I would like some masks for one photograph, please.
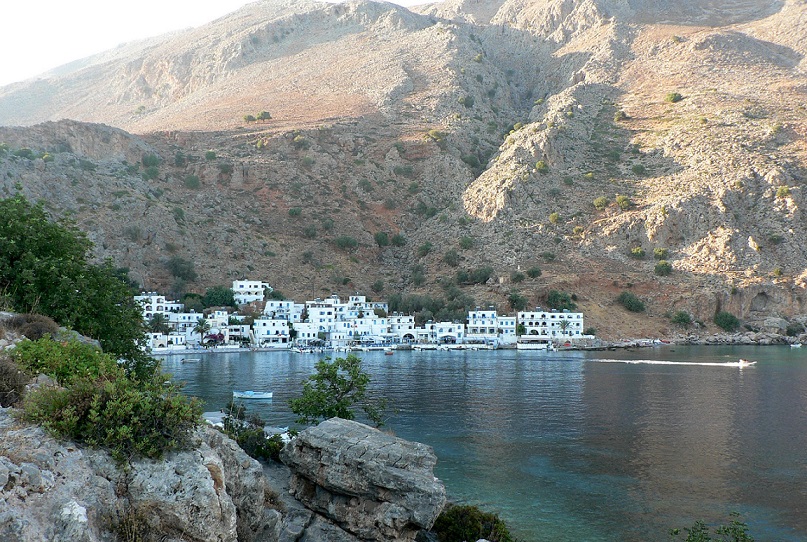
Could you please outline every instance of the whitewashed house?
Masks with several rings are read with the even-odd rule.
[[[267,283],[262,281],[244,280],[237,280],[232,282],[232,289],[236,304],[241,305],[250,303],[256,301],[262,301],[266,292],[272,292],[273,288]]]
[[[387,318],[390,334],[396,337],[396,342],[411,343],[416,341],[416,326],[414,316],[410,315],[402,315],[395,313]]]
[[[465,324],[450,322],[429,322],[425,324],[426,334],[429,342],[446,344],[447,343],[463,343],[465,335]]]
[[[259,347],[266,348],[276,348],[280,349],[289,348],[290,344],[290,330],[288,320],[282,319],[277,319],[261,318],[255,320],[253,324],[252,331],[254,335],[255,344]]]
[[[177,301],[168,300],[164,295],[160,295],[154,292],[149,292],[134,297],[135,301],[140,303],[143,308],[143,316],[146,321],[150,320],[155,314],[162,314],[167,322],[169,313],[181,312],[184,308],[184,305]]]
[[[518,313],[518,323],[524,326],[524,334],[557,339],[566,339],[583,338],[583,313],[576,312],[551,310],[547,311],[537,308],[533,311],[523,311]]]

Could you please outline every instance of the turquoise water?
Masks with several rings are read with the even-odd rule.
[[[758,541],[807,541],[807,350],[782,347],[664,347],[610,352],[537,352],[497,351],[361,353],[375,392],[391,399],[396,409],[386,424],[396,435],[432,445],[438,457],[437,472],[452,499],[481,505],[505,518],[515,534],[528,541],[667,541],[669,528],[690,526],[695,519],[724,523],[732,511],[740,512]],[[279,353],[204,354],[198,363],[180,364],[181,355],[164,358],[164,368],[186,383],[186,392],[205,399],[207,411],[225,406],[234,388],[275,392],[272,402],[249,401],[247,407],[260,413],[270,425],[293,425],[294,415],[288,410],[287,399],[297,395],[319,356]],[[691,364],[736,362],[739,357],[759,361],[747,368]]]

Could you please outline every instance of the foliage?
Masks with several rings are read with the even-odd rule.
[[[246,409],[242,404],[236,404],[231,400],[225,411],[227,413],[223,418],[224,432],[237,443],[252,458],[262,460],[272,460],[280,463],[280,451],[284,445],[281,435],[277,434],[267,437],[263,428],[265,423],[259,416],[253,415],[247,418]]]
[[[805,330],[804,325],[795,322],[787,325],[786,331],[786,335],[790,337],[800,336]]]
[[[251,114],[246,114],[248,115],[244,115],[243,120],[248,123],[250,122],[254,122],[256,121],[256,117],[255,116]]]
[[[346,235],[342,235],[334,239],[334,242],[337,247],[343,250],[354,249],[358,246],[358,241],[354,238]]]
[[[215,160],[217,156],[215,152],[211,150],[205,152],[205,159],[209,161]]]
[[[431,251],[433,247],[432,243],[428,242],[426,242],[418,247],[417,252],[417,256],[420,257],[424,257],[428,255]]]
[[[592,336],[596,335],[596,328],[593,327],[589,327],[584,330],[584,335],[592,335]]]
[[[46,316],[38,314],[17,314],[5,320],[5,326],[24,336],[31,341],[35,341],[48,335],[54,338],[59,331],[59,325],[52,319]]]
[[[432,531],[437,535],[439,542],[463,542],[484,539],[490,542],[513,542],[514,538],[510,534],[504,522],[499,518],[497,514],[484,512],[475,506],[463,505],[448,505],[440,514],[434,524]]]
[[[303,210],[299,207],[293,207],[288,210],[288,215],[291,217],[297,217],[301,216]]]
[[[7,407],[16,405],[22,399],[26,386],[30,380],[30,375],[24,371],[18,365],[5,355],[0,355],[0,407]]]
[[[78,379],[114,378],[120,375],[121,370],[113,356],[102,353],[97,347],[73,339],[68,341],[59,342],[47,337],[35,341],[27,340],[21,342],[11,351],[11,357],[23,370],[33,374],[41,373],[50,376],[63,385],[67,385]]]
[[[390,241],[393,246],[397,247],[401,247],[405,245],[406,243],[406,239],[402,234],[398,233],[398,234],[393,235]]]
[[[691,527],[682,529],[687,533],[685,542],[754,542],[754,538],[748,533],[748,528],[746,524],[738,519],[739,514],[734,511],[731,515],[733,519],[726,526],[725,524],[717,526],[711,529],[701,520],[695,521]],[[672,538],[676,539],[683,534],[680,529],[672,529],[669,534]],[[713,533],[716,537],[712,537]]]
[[[475,241],[473,237],[468,236],[464,236],[460,238],[459,243],[460,248],[464,250],[468,250],[474,247]]]
[[[519,271],[513,271],[515,272],[511,272],[510,277],[511,282],[516,283],[520,283],[524,281],[526,277],[525,277],[524,273],[523,273]]]
[[[457,282],[463,284],[467,284],[471,285],[476,284],[485,284],[490,279],[494,272],[493,268],[489,266],[484,266],[468,271],[458,271],[457,276]]]
[[[175,255],[167,260],[166,265],[167,270],[175,277],[187,281],[195,281],[197,277],[194,264],[193,262],[185,259],[177,255]]]
[[[0,292],[4,292],[16,310],[22,312],[35,312],[49,316],[61,324],[98,340],[105,351],[127,361],[129,369],[148,371],[153,367],[142,349],[145,342],[145,326],[140,305],[133,300],[128,284],[122,280],[110,261],[99,264],[89,263],[88,258],[92,245],[85,235],[70,224],[61,224],[50,221],[41,205],[31,205],[22,195],[0,201],[0,277]]]
[[[539,277],[543,274],[542,273],[541,269],[537,266],[531,266],[527,271],[527,276],[533,279]]]
[[[644,175],[647,171],[646,167],[642,164],[634,164],[631,168],[632,172],[638,175]]]
[[[195,398],[190,400],[180,393],[179,388],[165,381],[165,375],[155,374],[150,379],[142,381],[123,377],[108,379],[74,378],[67,388],[40,388],[27,395],[24,404],[24,416],[27,421],[41,424],[45,429],[61,437],[66,437],[89,445],[107,448],[118,462],[122,462],[135,456],[160,458],[165,452],[185,448],[190,444],[192,431],[199,423],[201,410]]]
[[[790,195],[790,191],[789,187],[785,186],[779,186],[777,189],[776,193],[776,197],[781,199],[784,198],[788,197]]]
[[[196,189],[200,188],[201,184],[199,176],[193,175],[189,175],[185,177],[184,182],[185,187],[192,189]]]
[[[528,300],[526,297],[515,291],[512,291],[508,296],[508,302],[512,310],[516,311],[520,311],[525,309],[528,305]]]
[[[158,155],[151,153],[143,155],[141,161],[144,167],[158,167],[162,161]]]
[[[659,276],[667,276],[671,274],[673,269],[671,264],[665,260],[659,260],[654,267],[654,273]]]
[[[617,302],[630,312],[645,312],[645,305],[636,295],[631,292],[624,291],[619,294],[617,298]]]
[[[675,103],[680,102],[683,98],[683,97],[680,93],[676,92],[669,92],[665,97],[665,101],[669,103]]]
[[[376,243],[379,247],[387,247],[390,243],[390,239],[388,233],[381,231],[374,233],[374,239]]]
[[[538,173],[545,174],[549,172],[549,167],[548,165],[545,161],[541,160],[537,162],[536,161],[535,168]]]
[[[666,260],[668,256],[669,252],[667,248],[656,247],[653,252],[654,258],[658,260]]]
[[[622,195],[617,195],[615,200],[620,209],[625,210],[629,210],[633,204],[631,200],[628,196]]]
[[[360,408],[371,422],[378,427],[383,425],[382,413],[387,401],[370,399],[367,390],[371,377],[362,369],[362,360],[354,354],[348,354],[347,358],[337,358],[332,361],[328,357],[321,360],[315,365],[316,373],[303,382],[303,390],[302,395],[289,401],[290,410],[298,416],[297,422],[303,424],[315,424],[332,417],[338,417],[349,420],[355,419],[355,408]]]
[[[560,217],[559,213],[555,212],[554,212],[549,215],[549,222],[553,224],[557,224],[560,218]]]
[[[631,251],[630,256],[636,259],[640,259],[644,258],[646,254],[645,250],[641,247],[634,247]]]
[[[467,311],[477,305],[472,297],[465,295],[456,286],[446,290],[446,298],[434,298],[428,295],[411,294],[407,295],[395,294],[391,295],[388,300],[390,312],[395,312],[414,315],[417,325],[422,325],[429,320],[448,321],[463,320],[467,315]],[[413,277],[415,270],[413,268]]]
[[[267,111],[262,111],[262,112],[258,114],[257,119],[260,120],[268,120],[272,118],[270,113]]]
[[[458,252],[454,249],[449,249],[443,256],[443,261],[448,265],[452,267],[457,267],[460,262],[460,256]]]
[[[547,296],[547,304],[551,309],[575,311],[577,307],[575,303],[573,303],[571,295],[565,292],[555,290],[551,290]]]
[[[692,324],[693,320],[690,314],[685,311],[679,310],[671,317],[671,322],[684,328],[688,327]]]
[[[211,329],[211,325],[209,321],[202,317],[200,317],[197,321],[192,331],[194,333],[198,333],[200,336],[200,343],[202,342],[206,333]]]
[[[731,313],[725,311],[721,311],[716,314],[713,320],[716,325],[726,331],[731,332],[735,331],[739,327],[740,323],[739,319]]]
[[[623,121],[628,119],[628,115],[622,110],[618,110],[614,115],[614,121],[617,122]]]
[[[412,267],[412,274],[411,278],[412,282],[415,286],[420,286],[425,283],[425,268],[421,265],[416,265]]]
[[[375,281],[374,281],[371,286],[371,290],[375,293],[381,293],[384,289],[384,284],[383,280],[379,279]]]
[[[458,99],[458,103],[462,105],[466,108],[472,108],[475,102],[473,96],[467,95],[466,96],[462,96]]]
[[[609,201],[606,197],[602,196],[601,197],[595,198],[593,201],[593,205],[594,205],[596,209],[601,211],[608,207]]]
[[[315,239],[317,236],[317,229],[315,225],[311,224],[310,224],[303,228],[303,236],[307,239]]]
[[[202,299],[202,302],[205,308],[214,307],[233,307],[236,305],[233,290],[224,286],[218,285],[207,289]]]

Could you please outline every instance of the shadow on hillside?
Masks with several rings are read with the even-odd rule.
[[[629,4],[636,14],[633,18],[634,22],[646,24],[669,24],[687,26],[707,26],[718,27],[750,22],[766,18],[782,10],[785,5],[785,0],[736,0],[730,3],[726,2],[709,2],[705,0],[685,0],[678,2],[657,2],[653,0],[630,0]]]

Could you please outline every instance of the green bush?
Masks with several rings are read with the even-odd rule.
[[[343,250],[354,249],[358,247],[358,242],[355,238],[346,235],[342,235],[334,239],[334,244],[339,248]]]
[[[307,239],[315,239],[317,236],[317,230],[316,226],[312,224],[305,227],[304,226],[303,232],[303,236]]]
[[[481,511],[478,507],[465,505],[448,505],[440,514],[434,524],[432,531],[438,536],[439,542],[463,542],[484,539],[490,542],[513,542],[514,540],[504,522],[495,514]]]
[[[645,250],[641,247],[636,247],[632,249],[631,250],[631,254],[630,252],[631,257],[635,258],[636,259],[642,259],[644,258],[646,254]]]
[[[621,195],[617,195],[615,200],[620,209],[624,210],[628,210],[632,207],[632,203],[631,199],[627,196]]]
[[[683,97],[680,93],[676,92],[669,92],[665,97],[665,101],[669,103],[675,103],[680,102],[683,98]]]
[[[288,215],[293,218],[299,217],[302,213],[302,209],[299,207],[293,207],[288,210]]]
[[[658,260],[666,260],[668,256],[669,252],[667,248],[656,247],[653,252],[654,258]]]
[[[593,201],[593,205],[594,205],[596,209],[601,211],[608,207],[609,201],[606,197],[600,196],[602,197],[595,198]]]
[[[391,244],[396,247],[401,247],[405,245],[406,243],[406,237],[399,233],[394,235],[393,235],[391,239],[390,240]]]
[[[538,173],[545,174],[549,172],[549,167],[548,165],[545,161],[541,160],[537,162],[536,161],[535,168]]]
[[[618,110],[614,115],[614,121],[617,122],[623,121],[628,119],[628,115],[622,110]]]
[[[28,340],[20,342],[11,352],[12,359],[27,372],[34,374],[40,373],[50,376],[63,385],[69,384],[76,379],[85,379],[114,378],[121,376],[121,370],[116,361],[112,356],[103,353],[94,346],[74,340],[59,342],[47,337],[34,341]]]
[[[387,247],[390,243],[390,238],[387,232],[380,231],[374,234],[374,239],[376,243],[379,247]]]
[[[458,103],[462,105],[466,108],[472,108],[475,102],[473,96],[467,95],[466,96],[462,96],[458,99]]]
[[[659,276],[667,276],[671,274],[673,270],[672,265],[668,261],[664,260],[659,260],[654,267],[654,273]]]
[[[511,282],[516,283],[520,283],[524,281],[526,277],[524,273],[517,271],[513,271],[515,272],[511,272],[510,277]]]
[[[426,242],[418,247],[417,252],[417,256],[420,257],[424,257],[430,253],[433,247],[432,243],[428,242]]]
[[[790,191],[789,187],[785,186],[779,186],[777,189],[776,193],[776,197],[781,199],[784,198],[788,197],[790,195]]]
[[[142,179],[146,181],[156,179],[159,175],[159,169],[155,166],[147,166],[141,175]]]
[[[381,279],[377,280],[371,284],[371,290],[375,293],[377,294],[381,293],[384,289],[384,283]]]
[[[792,337],[798,336],[802,334],[805,330],[804,324],[796,323],[790,323],[786,329],[786,335]]]
[[[533,279],[539,277],[543,274],[542,273],[541,269],[537,266],[531,266],[527,271],[527,276]]]
[[[637,175],[645,175],[647,171],[645,166],[641,164],[634,164],[631,168],[632,172]]]
[[[459,243],[460,248],[464,250],[468,250],[474,247],[475,241],[473,237],[468,236],[464,236],[460,238]]]
[[[575,311],[577,307],[573,300],[571,295],[565,292],[555,290],[551,290],[547,295],[547,304],[551,309]]]
[[[201,185],[199,176],[194,175],[189,175],[185,177],[184,182],[185,187],[192,189],[198,189]]]
[[[448,265],[452,267],[457,267],[460,262],[460,256],[458,252],[454,249],[450,249],[445,253],[443,257],[443,261]]]
[[[716,325],[726,331],[731,332],[735,331],[739,328],[740,322],[738,318],[732,314],[725,311],[723,311],[716,314],[713,320]]]
[[[469,166],[475,169],[481,167],[479,159],[476,155],[471,154],[469,155],[465,155],[461,156],[461,160]]]
[[[143,154],[141,161],[144,167],[158,167],[162,161],[158,155],[149,153],[151,154]]]
[[[559,213],[555,212],[554,212],[549,215],[549,222],[553,224],[557,224],[560,218],[560,217]]]
[[[206,151],[205,155],[205,159],[209,161],[215,160],[217,156],[215,152],[211,150],[210,151]]]
[[[156,459],[169,451],[187,448],[191,443],[192,430],[200,423],[201,409],[196,399],[187,399],[176,386],[166,383],[164,375],[156,374],[150,380],[138,381],[123,377],[110,380],[103,379],[75,378],[67,388],[41,388],[27,395],[24,402],[24,419],[39,424],[55,435],[90,445],[108,449],[115,460],[122,463],[138,455]]]
[[[59,326],[54,320],[46,316],[38,314],[17,314],[5,321],[5,326],[24,336],[31,341],[36,341],[48,335],[54,338],[59,331]]]
[[[692,324],[693,320],[691,316],[688,312],[684,311],[678,311],[672,316],[671,321],[672,323],[680,326],[685,328]]]
[[[525,309],[528,305],[528,300],[526,297],[515,291],[512,291],[508,296],[508,303],[512,310],[516,311],[520,311]]]
[[[171,274],[176,278],[191,282],[196,280],[197,276],[193,262],[179,256],[173,255],[166,263],[166,267]]]
[[[643,302],[634,294],[627,291],[623,291],[617,298],[617,302],[630,312],[645,312],[645,306]]]
[[[0,355],[0,407],[6,407],[15,406],[23,397],[25,389],[31,378],[29,374],[21,369],[19,365],[7,357]]]

